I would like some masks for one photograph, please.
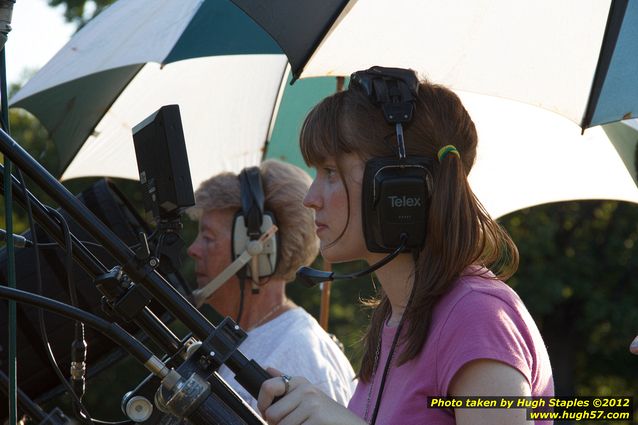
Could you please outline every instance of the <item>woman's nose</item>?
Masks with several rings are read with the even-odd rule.
[[[303,205],[308,208],[319,209],[321,205],[320,203],[320,199],[316,185],[316,179],[311,185],[308,190],[303,200]]]

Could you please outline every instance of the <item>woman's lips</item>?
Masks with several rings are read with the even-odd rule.
[[[319,222],[315,222],[316,228],[316,232],[317,234],[321,231],[325,230],[329,227],[328,226],[324,224]]]

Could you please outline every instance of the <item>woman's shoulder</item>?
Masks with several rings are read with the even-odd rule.
[[[326,346],[331,349],[336,347],[336,345],[330,336],[319,324],[316,319],[303,308],[298,306],[287,311],[272,321],[268,334],[276,333],[286,340],[294,343],[285,345],[287,350],[294,349],[307,350],[308,348],[317,349],[317,346]]]
[[[517,293],[507,284],[495,276],[489,269],[475,267],[469,269],[453,283],[449,292],[442,297],[439,303],[445,310],[462,308],[465,306],[475,308],[479,305],[493,305],[506,304],[516,310],[524,308],[523,303]]]
[[[544,342],[532,317],[521,299],[511,287],[486,270],[474,271],[459,278],[451,290],[441,300],[434,311],[436,317],[433,321],[432,355],[437,361],[440,372],[440,388],[447,391],[450,380],[462,365],[477,359],[495,360],[517,369],[529,382],[534,394],[545,394],[551,390],[551,368]]]
[[[465,274],[456,281],[449,292],[440,299],[433,312],[433,329],[437,329],[439,335],[462,333],[475,333],[477,337],[490,332],[503,336],[523,333],[525,338],[529,338],[530,331],[535,332],[536,325],[527,308],[519,296],[509,285],[498,279],[486,269]]]

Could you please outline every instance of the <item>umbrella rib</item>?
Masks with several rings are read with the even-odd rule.
[[[262,151],[262,156],[261,160],[265,161],[268,149],[274,128],[279,109],[283,96],[288,77],[290,70],[290,65],[291,64],[287,63],[283,70],[280,85],[277,96],[274,103],[271,114],[264,144]]]
[[[612,1],[603,38],[601,49],[591,88],[589,97],[581,124],[583,131],[590,126],[592,121],[594,112],[602,91],[602,87],[606,79],[612,58],[618,39],[620,31],[628,4],[628,0],[612,0]]]
[[[346,8],[350,9],[359,0],[345,0],[334,12],[334,13],[326,23],[325,27],[318,33],[318,37],[314,40],[310,48],[302,58],[298,66],[292,71],[293,75],[291,83],[292,84],[298,79],[299,79],[306,65],[309,61],[328,34],[339,22],[343,12]]]
[[[359,0],[331,0],[329,4],[336,4],[331,14],[322,15],[323,22],[319,23],[320,31],[314,31],[313,37],[307,37],[313,41],[307,44],[305,39],[302,47],[297,40],[293,43],[288,43],[283,30],[290,29],[290,25],[281,21],[282,16],[274,13],[279,8],[285,6],[295,18],[296,24],[292,27],[298,27],[298,23],[304,24],[310,22],[314,24],[318,20],[306,6],[315,4],[307,1],[303,2],[296,0],[282,0],[270,3],[254,2],[243,0],[231,0],[234,4],[263,29],[279,46],[287,56],[293,68],[291,85],[299,78],[305,66],[326,37],[345,15],[344,11],[349,10]],[[297,46],[304,53],[297,55]]]

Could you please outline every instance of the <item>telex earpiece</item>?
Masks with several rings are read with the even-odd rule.
[[[435,161],[431,158],[407,155],[403,133],[403,125],[410,122],[414,112],[419,83],[415,71],[396,68],[373,67],[367,70],[352,73],[350,85],[361,89],[375,105],[380,105],[387,123],[395,125],[397,145],[397,156],[370,159],[365,166],[362,194],[362,211],[364,234],[368,251],[386,253],[395,251],[401,244],[405,243],[405,251],[422,246],[425,238],[427,216],[429,208],[432,176],[431,171]]]

